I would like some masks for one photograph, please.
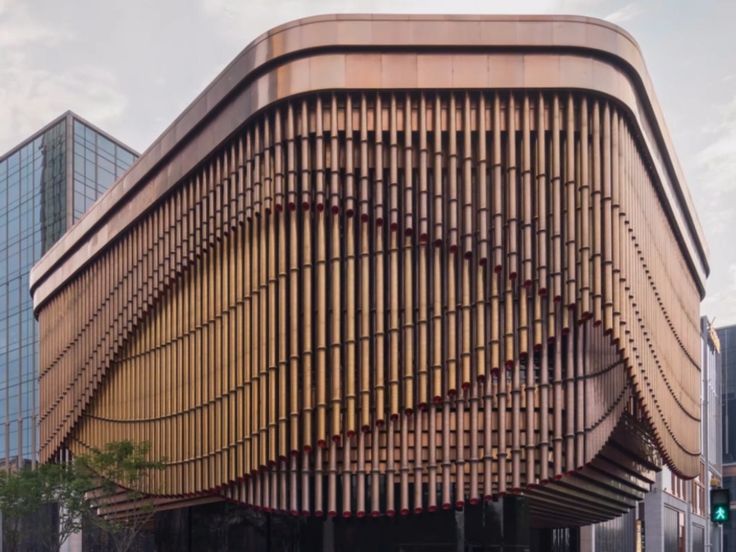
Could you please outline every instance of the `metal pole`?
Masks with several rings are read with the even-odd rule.
[[[710,472],[709,456],[708,409],[709,380],[708,345],[708,341],[707,328],[701,328],[702,350],[703,367],[704,371],[703,407],[703,411],[702,415],[704,420],[704,437],[702,441],[704,449],[705,467],[705,471],[703,484],[705,489],[705,515],[706,519],[705,528],[705,545],[706,549],[711,549],[710,532],[710,480],[709,476]],[[705,324],[710,325],[706,318]]]

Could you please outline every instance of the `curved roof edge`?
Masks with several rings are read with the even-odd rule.
[[[375,15],[327,15],[300,19],[277,26],[253,40],[175,120],[146,150],[138,160],[34,266],[29,277],[36,310],[49,296],[38,299],[34,294],[38,287],[49,275],[66,262],[81,245],[102,226],[107,219],[126,204],[125,200],[153,178],[197,133],[206,123],[228,104],[228,100],[248,82],[293,57],[327,50],[374,49],[379,51],[400,48],[437,49],[586,51],[614,61],[626,71],[639,89],[643,101],[676,196],[677,205],[666,207],[683,212],[688,236],[680,239],[696,246],[698,259],[689,259],[694,267],[694,276],[702,292],[708,268],[706,243],[688,190],[638,45],[628,32],[608,22],[593,18],[573,16]],[[85,265],[125,228],[117,224],[97,235],[88,258],[66,271],[69,277]],[[126,220],[133,223],[144,211],[126,213]],[[193,167],[205,158],[208,152],[198,148],[201,157],[192,162]],[[167,191],[156,185],[153,201]],[[211,149],[221,144],[208,142]]]

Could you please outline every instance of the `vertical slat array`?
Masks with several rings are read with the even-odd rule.
[[[47,460],[65,447],[75,451],[119,439],[150,440],[154,456],[167,458],[167,469],[146,491],[171,495],[190,495],[222,488],[229,497],[270,510],[349,516],[431,510],[549,484],[589,463],[601,452],[633,392],[650,418],[651,429],[669,463],[683,475],[697,469],[698,294],[651,181],[648,161],[625,113],[607,99],[566,93],[452,91],[437,93],[334,93],[281,103],[261,114],[41,308],[42,456]]]

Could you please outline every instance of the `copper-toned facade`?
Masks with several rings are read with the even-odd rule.
[[[141,158],[139,162],[33,270],[32,291],[41,330],[41,458],[48,461],[117,439],[148,440],[168,465],[146,491],[181,501],[214,494],[271,511],[356,516],[433,511],[510,493],[527,495],[535,524],[553,526],[584,524],[611,518],[639,501],[663,461],[681,476],[696,476],[699,468],[699,303],[708,269],[702,237],[636,44],[622,30],[601,21],[566,17],[332,17],[301,20],[272,30],[251,44]]]

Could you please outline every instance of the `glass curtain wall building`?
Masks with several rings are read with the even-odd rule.
[[[731,493],[731,519],[724,527],[724,550],[730,550],[736,543],[736,522],[734,518],[736,511],[735,505],[736,499],[736,325],[731,325],[717,330],[721,348],[723,386],[722,392],[723,446],[723,486],[729,488]]]
[[[21,461],[35,462],[38,445],[37,429],[38,415],[38,333],[28,289],[30,268],[86,210],[136,159],[136,153],[71,112],[67,112],[0,158],[0,463],[6,466]]]

